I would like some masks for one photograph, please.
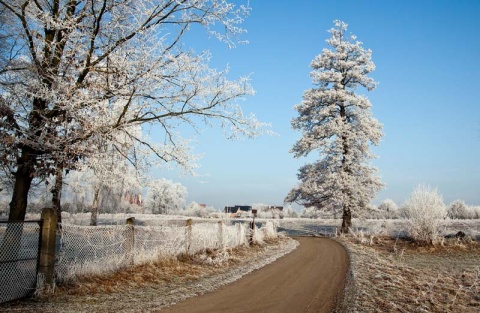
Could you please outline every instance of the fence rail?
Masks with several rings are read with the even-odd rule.
[[[42,227],[42,220],[36,220],[34,221],[0,221],[0,303],[2,303],[20,298],[26,297],[34,292],[36,288],[40,247],[40,242]]]

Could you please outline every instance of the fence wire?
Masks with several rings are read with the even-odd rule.
[[[175,257],[182,253],[193,254],[210,249],[221,249],[248,244],[249,231],[245,224],[227,225],[220,223],[199,223],[189,226],[134,226],[130,225],[110,226],[82,226],[66,224],[62,224],[60,240],[60,250],[57,254],[56,271],[56,281],[67,281],[80,276],[95,275],[117,271],[127,266],[141,264],[163,258]],[[276,228],[271,222],[267,222],[265,227],[255,232],[255,237],[260,243],[265,238],[276,234]]]
[[[131,251],[126,250],[132,244],[128,241],[132,236],[133,229],[130,225],[112,226],[82,226],[62,224],[60,236],[60,251],[58,252],[55,270],[57,280],[62,281],[74,278],[81,275],[94,275],[117,270],[127,265],[128,261],[131,256]]]
[[[39,244],[41,229],[41,221],[9,222],[0,221],[0,303],[26,297],[35,291],[38,266]]]

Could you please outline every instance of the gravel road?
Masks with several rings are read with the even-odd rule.
[[[339,242],[324,238],[306,237],[297,237],[300,244],[296,250],[257,271],[252,272],[236,282],[222,287],[216,291],[193,298],[155,312],[166,313],[199,313],[242,312],[259,313],[322,312],[331,312],[335,305],[335,300],[338,294],[342,291],[349,263],[347,252]]]

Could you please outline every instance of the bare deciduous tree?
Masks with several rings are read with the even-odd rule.
[[[9,220],[24,220],[28,193],[33,179],[51,174],[59,176],[66,169],[74,168],[79,158],[89,157],[97,153],[90,140],[100,137],[108,141],[115,134],[120,132],[146,147],[161,160],[175,163],[190,170],[191,156],[178,131],[179,125],[186,124],[194,127],[219,121],[220,125],[230,130],[229,135],[255,136],[264,125],[253,117],[246,117],[234,100],[253,93],[246,77],[230,82],[224,72],[208,68],[209,52],[197,54],[187,48],[182,40],[184,34],[194,25],[200,25],[210,34],[232,47],[244,30],[239,26],[251,9],[221,0],[147,0],[143,1],[125,0],[40,0],[0,0],[1,22],[8,26],[2,28],[0,87],[0,162],[13,176],[14,184],[9,216]],[[155,133],[161,144],[142,139],[129,131],[131,125],[141,125]]]

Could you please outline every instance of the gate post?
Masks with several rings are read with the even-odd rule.
[[[57,214],[53,208],[44,208],[41,214],[41,218],[43,222],[41,234],[42,234],[40,250],[39,257],[39,274],[43,275],[47,287],[51,287],[53,291],[54,281],[55,250],[56,233],[57,225]]]

